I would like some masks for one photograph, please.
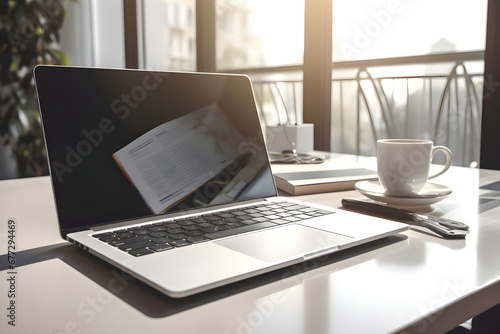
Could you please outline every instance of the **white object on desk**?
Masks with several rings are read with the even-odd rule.
[[[266,137],[266,144],[269,152],[277,152],[279,153],[285,150],[291,150],[295,149],[297,153],[307,153],[314,150],[314,124],[286,124],[288,125],[267,126],[265,135]]]
[[[374,200],[385,203],[389,205],[404,207],[422,207],[434,204],[448,197],[453,192],[450,188],[443,185],[427,182],[421,191],[417,194],[409,196],[397,196],[387,195],[385,192],[385,188],[381,185],[379,181],[362,181],[355,184],[355,188],[361,193],[367,197]]]
[[[309,153],[313,156],[323,157],[324,162],[320,164],[272,164],[272,169],[278,189],[293,195],[300,195],[354,189],[354,183],[364,180],[377,180],[376,161],[373,157],[367,157],[318,151],[314,151]]]

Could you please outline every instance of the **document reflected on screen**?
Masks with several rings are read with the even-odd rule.
[[[170,207],[180,202],[234,163],[239,155],[234,141],[227,139],[242,138],[227,119],[217,104],[211,104],[181,117],[165,123],[150,130],[113,154],[113,157],[129,181],[135,186],[150,209],[156,214],[168,211]]]

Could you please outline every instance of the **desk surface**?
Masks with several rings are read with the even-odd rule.
[[[45,177],[0,181],[0,307],[1,311],[0,332],[5,333],[252,333],[383,333],[396,331],[426,333],[443,332],[500,302],[500,221],[500,191],[479,188],[500,181],[500,172],[455,167],[435,181],[453,188],[453,194],[433,206],[434,214],[463,221],[470,225],[471,231],[466,240],[445,240],[413,229],[396,236],[240,282],[195,296],[177,300],[161,295],[89,254],[59,238],[49,179]],[[338,208],[343,197],[363,198],[356,190],[301,196],[296,198]],[[16,247],[15,265],[9,269],[8,241],[14,239]],[[8,325],[9,306],[13,299],[15,303],[15,327]],[[15,220],[15,236],[8,232],[8,219]],[[15,298],[7,297],[10,290],[15,291]],[[15,286],[10,286],[9,280],[13,275]]]

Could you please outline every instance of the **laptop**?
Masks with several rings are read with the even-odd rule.
[[[173,72],[40,65],[34,69],[34,74],[50,170],[50,174],[61,237],[95,255],[170,297],[184,297],[394,234],[407,229],[407,225],[278,196],[259,120],[250,79],[243,75]]]

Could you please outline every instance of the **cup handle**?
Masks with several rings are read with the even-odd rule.
[[[432,157],[434,157],[434,155],[437,151],[441,151],[445,153],[446,157],[446,162],[443,169],[441,171],[434,175],[428,177],[428,179],[432,179],[443,174],[444,173],[449,169],[452,163],[452,154],[450,150],[447,147],[443,146],[434,146],[432,149]]]

